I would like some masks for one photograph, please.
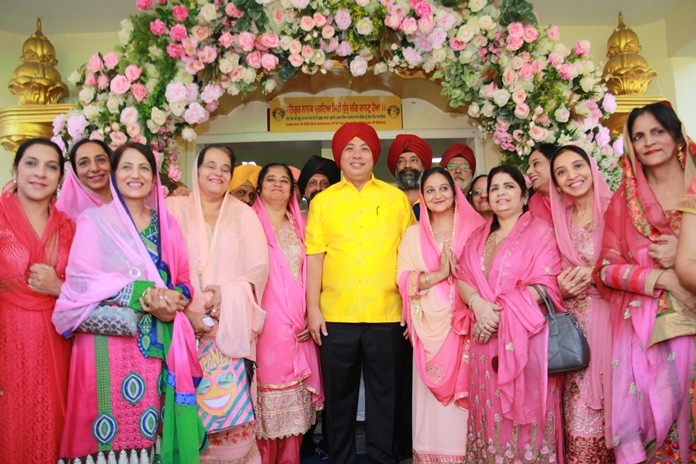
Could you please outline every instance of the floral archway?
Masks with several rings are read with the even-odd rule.
[[[278,84],[301,74],[325,73],[342,65],[356,78],[371,73],[418,70],[439,81],[451,107],[466,106],[468,115],[497,144],[507,160],[519,163],[538,143],[579,144],[594,156],[607,179],[615,185],[619,177],[618,157],[623,151],[621,140],[611,143],[609,131],[600,121],[616,109],[615,97],[607,93],[599,70],[589,58],[590,43],[580,40],[571,49],[560,42],[557,26],[539,27],[528,0],[136,0],[140,13],[122,21],[117,53],[95,54],[68,80],[80,90],[77,108],[54,121],[54,140],[64,147],[83,137],[102,139],[114,147],[130,140],[150,144],[158,156],[163,177],[176,181],[179,177],[177,141],[196,139],[195,126],[210,119],[224,94],[236,95],[258,90],[271,95]]]

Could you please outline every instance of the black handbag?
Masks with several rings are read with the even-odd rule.
[[[589,364],[590,352],[586,338],[574,317],[569,312],[556,312],[555,307],[543,286],[532,285],[539,293],[547,310],[546,318],[549,330],[548,343],[548,373],[560,373],[576,371],[586,368]]]

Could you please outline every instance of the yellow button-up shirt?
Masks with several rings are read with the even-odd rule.
[[[408,200],[404,192],[374,177],[359,191],[344,179],[317,195],[311,202],[306,229],[306,242],[307,254],[324,254],[320,307],[326,322],[400,322],[402,306],[396,278],[397,249],[404,231],[415,220]]]

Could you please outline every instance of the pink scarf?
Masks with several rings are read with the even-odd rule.
[[[545,196],[540,192],[535,192],[531,197],[529,201],[528,206],[529,212],[536,217],[545,221],[550,224],[553,224],[550,201],[549,196]],[[552,185],[549,190],[553,189]]]
[[[419,223],[410,227],[409,236],[416,230],[419,235],[420,251],[399,247],[399,289],[402,296],[404,316],[408,324],[409,336],[414,349],[414,360],[421,379],[441,404],[448,405],[454,400],[459,407],[467,408],[469,394],[468,367],[466,350],[469,342],[470,313],[459,296],[454,280],[443,280],[427,291],[436,293],[438,308],[423,308],[430,319],[435,319],[439,316],[452,318],[448,332],[436,353],[429,361],[426,357],[426,347],[423,338],[426,334],[419,334],[417,321],[413,320],[414,301],[419,300],[418,305],[426,305],[433,300],[421,298],[417,291],[418,279],[422,272],[433,272],[439,270],[441,251],[432,231],[428,210],[423,207]],[[455,189],[456,194],[453,208],[454,222],[453,227],[452,248],[457,259],[461,256],[465,245],[474,230],[486,222],[469,204],[460,189]],[[424,266],[416,259],[410,257],[415,253],[420,253]],[[402,243],[406,247],[415,243],[405,239]],[[439,373],[435,377],[428,374],[435,370]],[[426,206],[422,195],[419,201],[421,205]],[[439,310],[446,307],[451,308],[451,312]]]
[[[86,209],[100,206],[108,202],[108,200],[90,189],[81,183],[70,166],[67,171],[56,202],[56,207],[77,222],[77,217]]]
[[[476,289],[483,298],[496,303],[503,308],[497,334],[498,358],[498,382],[502,411],[506,418],[524,424],[545,422],[546,397],[548,377],[547,369],[548,331],[543,312],[530,293],[527,287],[533,284],[543,284],[558,310],[562,310],[561,300],[555,277],[560,273],[561,259],[554,241],[553,232],[548,223],[536,218],[529,213],[523,213],[511,233],[501,245],[490,267],[487,279],[482,268],[482,258],[493,219],[475,231],[465,249],[460,263],[462,271],[461,279]],[[542,393],[539,400],[532,400],[532,395]]]
[[[593,284],[586,292],[592,299],[592,307],[589,314],[588,341],[591,348],[591,358],[589,368],[590,388],[585,390],[584,401],[594,410],[604,409],[606,423],[605,430],[606,442],[609,446],[612,442],[611,427],[611,366],[612,336],[609,304],[599,293]],[[586,266],[585,262],[576,250],[573,239],[572,226],[573,201],[561,192],[557,192],[555,186],[550,185],[550,201],[556,240],[562,257],[563,269]],[[599,171],[596,161],[590,156],[590,165],[593,183],[593,219],[594,229],[592,233],[593,257],[593,264],[597,261],[600,252],[602,236],[604,229],[604,215],[612,196],[611,190]]]
[[[301,277],[297,280],[292,273],[269,219],[262,199],[258,198],[252,207],[258,216],[263,228],[268,245],[271,266],[268,281],[262,300],[262,306],[268,310],[274,318],[282,318],[282,324],[291,326],[296,334],[300,332],[306,327],[306,257],[304,245],[304,236],[305,222],[295,195],[291,195],[288,207],[293,219],[292,223],[296,233],[302,243]],[[270,336],[265,338],[265,343],[273,343],[279,356],[288,356],[292,358],[293,373],[288,376],[279,370],[271,369],[264,373],[264,378],[259,377],[259,383],[281,386],[290,385],[302,379],[309,391],[313,393],[312,402],[316,409],[323,406],[324,399],[317,348],[311,339],[301,342],[293,341],[292,346],[288,346],[291,342]]]
[[[255,340],[264,325],[265,313],[257,301],[264,292],[268,275],[268,252],[262,229],[254,212],[246,205],[229,195],[225,195],[210,239],[203,214],[196,159],[192,169],[192,194],[188,196],[169,197],[166,201],[167,207],[181,225],[186,247],[191,265],[190,277],[194,292],[194,298],[189,307],[191,311],[205,313],[204,303],[211,296],[203,290],[210,285],[220,286],[221,304],[218,326],[205,337],[214,337],[218,348],[229,358],[256,359]]]

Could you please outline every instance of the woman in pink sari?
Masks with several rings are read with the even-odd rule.
[[[116,150],[112,158],[112,203],[96,208],[90,208],[80,215],[63,286],[52,321],[60,335],[73,338],[66,419],[60,450],[60,463],[91,462],[153,462],[157,453],[163,463],[196,463],[204,435],[195,408],[194,378],[201,375],[195,353],[195,340],[191,325],[181,311],[189,302],[191,295],[187,260],[178,226],[163,206],[154,155],[147,146],[130,142]]]
[[[607,210],[600,260],[597,264],[595,280],[611,306],[613,337],[612,431],[614,453],[619,464],[646,462],[690,463],[696,460],[696,438],[690,413],[693,394],[688,391],[694,375],[694,361],[696,354],[695,324],[691,317],[696,308],[696,295],[680,284],[674,268],[681,213],[675,209],[695,172],[694,156],[680,121],[668,103],[664,102],[633,110],[628,117],[624,133],[626,151],[622,181]]]
[[[559,148],[551,159],[551,176],[553,183],[550,189],[550,197],[555,236],[562,258],[563,270],[558,277],[558,284],[564,299],[565,308],[573,315],[588,338],[591,354],[589,368],[566,375],[563,398],[564,407],[565,457],[567,463],[614,463],[614,456],[610,448],[612,440],[607,406],[611,404],[611,333],[609,304],[599,294],[592,281],[592,271],[599,255],[604,224],[604,214],[612,195],[608,185],[599,172],[596,162],[580,147],[570,145]]]
[[[564,462],[559,380],[548,374],[548,329],[543,311],[539,305],[541,297],[534,285],[549,295],[558,310],[562,308],[556,277],[560,272],[561,260],[550,225],[525,211],[528,193],[523,175],[513,167],[502,165],[490,170],[488,181],[488,197],[495,216],[472,234],[472,239],[466,244],[460,263],[461,274],[457,283],[460,295],[471,310],[474,321],[470,354],[470,408],[466,463]]]
[[[71,167],[66,174],[56,205],[57,208],[65,213],[72,219],[76,221],[78,216],[87,208],[100,206],[111,201],[110,175],[111,169],[109,160],[112,154],[111,149],[102,141],[98,140],[82,139],[74,144],[70,150],[69,159]]]
[[[300,462],[299,452],[303,435],[314,422],[316,411],[322,409],[324,401],[317,347],[310,337],[306,325],[305,275],[304,219],[294,192],[294,182],[291,170],[285,164],[269,164],[262,169],[259,175],[258,198],[252,207],[260,219],[268,245],[271,262],[268,283],[262,297],[262,306],[267,312],[266,322],[258,342],[258,383],[257,436],[263,464],[278,463],[287,464]]]
[[[469,367],[468,358],[470,314],[457,292],[454,278],[456,263],[473,231],[483,224],[484,220],[469,204],[447,170],[437,167],[424,171],[421,181],[421,205],[425,206],[427,213],[421,213],[420,222],[407,228],[399,246],[397,270],[405,320],[408,326],[408,336],[414,348],[413,368],[413,461],[417,463],[465,462],[469,388]]]
[[[200,152],[192,170],[192,192],[190,196],[169,197],[166,201],[168,210],[180,222],[190,263],[190,278],[194,291],[194,297],[186,312],[199,338],[199,357],[206,377],[198,387],[198,409],[208,414],[204,422],[208,431],[209,447],[201,454],[202,463],[260,463],[255,437],[254,410],[255,384],[250,385],[236,375],[241,367],[256,360],[256,339],[264,323],[265,313],[258,304],[265,287],[268,274],[268,253],[262,227],[253,211],[227,192],[235,161],[234,155],[227,147],[211,145]],[[242,386],[235,389],[236,382],[215,382],[220,376],[234,377],[237,382],[242,381]],[[224,420],[223,414],[228,415],[228,411],[239,418],[232,422]],[[225,362],[210,362],[217,356]],[[223,404],[218,404],[219,398],[228,398]]]
[[[544,143],[536,147],[529,157],[527,174],[531,183],[531,187],[534,191],[528,203],[528,209],[534,216],[551,224],[552,222],[550,201],[549,197],[550,175],[550,159],[558,147],[552,144]]]
[[[23,462],[52,463],[57,460],[59,440],[64,420],[70,350],[70,344],[55,333],[50,320],[61,285],[75,228],[74,223],[65,215],[55,208],[54,196],[63,170],[62,152],[54,143],[43,139],[31,139],[21,145],[16,154],[13,165],[14,189],[4,192],[0,198],[0,353],[4,354],[0,367],[0,462],[7,463]]]

